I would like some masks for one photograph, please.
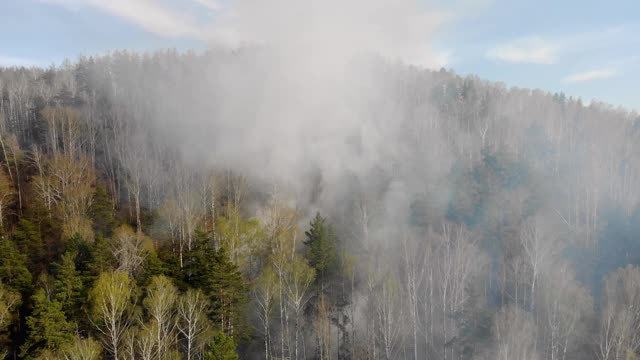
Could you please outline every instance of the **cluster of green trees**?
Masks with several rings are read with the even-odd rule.
[[[118,209],[97,177],[84,175],[86,189],[68,188],[56,194],[55,202],[79,203],[86,200],[89,206],[78,215],[82,220],[67,217],[60,205],[47,208],[47,197],[38,192],[38,181],[55,188],[57,178],[42,179],[37,175],[23,177],[23,204],[19,208],[7,168],[3,167],[0,174],[10,189],[5,197],[6,208],[11,210],[4,219],[0,241],[0,306],[3,356],[8,358],[123,359],[163,359],[172,358],[237,359],[237,343],[245,346],[259,336],[260,331],[252,326],[254,315],[260,317],[265,341],[265,357],[270,359],[277,345],[272,343],[270,322],[275,308],[292,312],[286,326],[292,337],[279,340],[291,347],[289,356],[301,357],[303,313],[307,314],[311,298],[317,298],[324,307],[331,279],[335,278],[338,259],[336,239],[331,226],[317,213],[303,243],[297,243],[299,214],[273,197],[261,221],[243,218],[233,194],[222,193],[220,203],[223,210],[208,226],[205,219],[198,219],[189,238],[176,241],[170,227],[158,226],[164,207],[158,212],[140,214],[144,222]],[[23,159],[14,172],[30,173],[31,161],[56,162],[47,166],[62,166],[66,175],[81,173],[84,159],[62,153],[58,155],[38,154],[38,160]],[[82,191],[90,193],[87,201]],[[254,314],[250,307],[260,307]],[[229,179],[234,183],[243,179]]]
[[[107,354],[113,358],[155,358],[180,357],[183,352],[188,359],[202,356],[214,359],[237,359],[235,340],[241,335],[233,327],[220,325],[220,318],[229,318],[241,324],[239,308],[245,304],[247,284],[235,264],[231,262],[224,247],[215,250],[208,234],[199,233],[196,246],[187,253],[188,265],[180,267],[171,249],[156,248],[142,232],[135,232],[127,224],[115,228],[103,226],[123,221],[114,216],[113,205],[102,190],[93,195],[90,217],[100,220],[89,223],[96,232],[96,238],[86,238],[78,233],[70,237],[62,236],[64,224],[51,219],[59,215],[30,207],[37,202],[27,202],[17,223],[5,222],[1,243],[0,267],[3,354],[11,358],[54,358],[99,359]]]

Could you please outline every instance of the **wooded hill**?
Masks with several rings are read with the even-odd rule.
[[[0,322],[2,354],[8,359],[281,359],[637,359],[640,351],[640,118],[634,113],[557,94],[514,88],[443,70],[433,71],[373,59],[361,62],[340,86],[327,87],[327,82],[287,75],[286,69],[271,74],[270,58],[263,49],[217,50],[199,54],[168,51],[146,54],[116,52],[47,68],[0,68]]]

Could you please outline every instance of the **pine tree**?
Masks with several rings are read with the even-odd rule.
[[[89,249],[89,257],[87,260],[86,269],[86,275],[95,279],[101,273],[113,270],[115,266],[115,260],[113,256],[111,244],[109,240],[105,239],[102,235],[98,235]]]
[[[67,251],[62,256],[60,263],[53,266],[56,268],[55,281],[55,299],[61,304],[64,311],[69,319],[80,320],[82,300],[82,294],[83,286],[82,279],[79,273],[76,269],[75,261],[77,256],[77,252],[71,251]]]
[[[221,332],[216,332],[211,343],[210,343],[208,351],[205,352],[204,356],[204,360],[238,360],[239,357],[236,351],[236,345],[232,337],[228,336]]]
[[[28,262],[26,264],[29,270],[34,274],[44,270],[45,263],[44,261],[46,253],[40,232],[37,226],[30,221],[23,218],[18,223],[12,237],[18,251],[23,254],[27,255]]]
[[[164,262],[159,258],[157,254],[154,250],[150,250],[145,252],[144,262],[142,266],[142,270],[141,274],[137,278],[137,282],[138,286],[142,287],[146,287],[154,276],[163,275],[168,275],[169,271],[166,266]]]
[[[310,228],[305,234],[307,238],[304,243],[307,247],[307,256],[310,266],[315,269],[317,276],[316,281],[318,281],[320,286],[320,291],[323,293],[326,279],[337,268],[337,261],[336,238],[333,229],[318,212],[311,222]]]
[[[16,290],[26,294],[31,287],[32,276],[26,266],[26,255],[19,252],[11,241],[4,237],[0,237],[0,279],[8,288]]]
[[[62,309],[62,304],[56,300],[50,299],[44,289],[40,287],[32,297],[33,304],[33,310],[26,320],[28,331],[28,336],[26,342],[21,348],[23,357],[35,358],[38,354],[44,350],[54,351],[72,342],[74,337],[73,336],[74,326],[66,320],[65,315]]]
[[[90,320],[86,313],[87,309],[87,301],[89,294],[94,282],[101,270],[102,266],[97,266],[94,258],[95,252],[95,247],[104,244],[105,250],[108,245],[99,235],[95,243],[90,243],[79,236],[75,236],[71,238],[65,243],[66,247],[65,251],[58,264],[54,264],[53,268],[55,276],[54,286],[56,294],[56,299],[61,302],[68,319],[76,322],[80,329],[88,329],[92,327]]]
[[[217,250],[211,245],[206,234],[202,232],[197,232],[197,246],[188,256],[188,262],[186,267],[187,283],[202,290],[210,299],[212,307],[211,317],[215,324],[219,324],[218,328],[228,335],[237,335],[237,329],[242,325],[240,316],[242,308],[246,303],[248,289],[237,266],[230,260],[225,247],[221,247]]]
[[[114,205],[111,197],[107,191],[102,185],[97,185],[95,191],[90,211],[90,216],[93,222],[93,227],[96,234],[100,234],[104,236],[110,236],[112,231],[115,226],[115,222],[113,214],[114,210]]]

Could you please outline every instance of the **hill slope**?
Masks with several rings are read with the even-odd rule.
[[[588,106],[564,95],[515,88],[445,71],[431,71],[364,57],[339,68],[313,72],[285,64],[262,48],[182,54],[170,51],[147,54],[119,52],[46,69],[0,69],[0,127],[1,135],[0,214],[2,230],[0,313],[6,351],[23,358],[78,352],[80,346],[94,347],[97,356],[158,357],[223,353],[220,342],[236,340],[243,358],[288,357],[413,358],[415,354],[429,354],[429,358],[615,358],[640,349],[635,333],[640,330],[640,305],[638,236],[640,188],[640,125],[638,115],[597,103]],[[184,309],[194,302],[207,331],[189,333]],[[121,312],[107,313],[100,300],[124,286],[135,291],[118,293]]]

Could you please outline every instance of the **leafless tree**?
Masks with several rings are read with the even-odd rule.
[[[289,264],[286,270],[286,279],[285,283],[287,300],[292,309],[294,316],[294,359],[298,360],[298,356],[299,339],[301,331],[300,324],[302,312],[310,297],[310,288],[315,278],[315,271],[305,261],[297,255]]]
[[[545,356],[551,360],[565,360],[568,354],[575,350],[579,336],[585,336],[584,332],[593,310],[593,303],[588,289],[577,282],[570,267],[566,264],[559,264],[552,269],[548,269],[542,279],[540,288],[542,293],[540,305],[537,312],[542,320],[542,329],[539,333],[544,335],[546,346]]]
[[[132,297],[135,284],[127,274],[123,272],[116,271],[103,273],[99,277],[90,293],[92,308],[92,316],[93,322],[96,328],[103,336],[103,343],[108,352],[113,356],[114,360],[118,360],[120,356],[119,350],[124,336],[132,321]]]
[[[150,317],[151,323],[150,328],[148,325],[146,330],[151,332],[156,356],[161,359],[165,357],[167,353],[174,336],[175,323],[174,319],[175,313],[175,306],[178,296],[178,290],[169,278],[162,276],[154,276],[151,281],[147,289],[147,295],[144,300],[144,304]]]
[[[145,239],[143,234],[135,233],[131,228],[126,225],[122,225],[114,231],[113,238],[113,248],[112,250],[114,258],[118,261],[118,270],[133,276],[138,274],[145,259],[144,244]]]
[[[604,293],[604,302],[600,322],[601,328],[599,346],[599,359],[604,360],[620,360],[627,359],[630,354],[636,354],[640,349],[640,271],[637,267],[627,266],[609,275],[606,279]]]
[[[179,332],[184,338],[186,350],[186,360],[197,359],[203,346],[205,345],[204,336],[210,327],[209,321],[207,317],[208,303],[204,294],[199,290],[189,289],[179,297],[176,308],[177,312],[176,321],[176,326]]]
[[[4,220],[8,214],[10,205],[14,202],[15,191],[12,183],[8,176],[5,174],[4,169],[0,169],[0,231],[4,231]]]
[[[259,309],[258,314],[263,326],[264,344],[264,350],[265,360],[271,359],[271,342],[270,321],[274,307],[274,303],[278,297],[278,291],[277,293],[278,283],[277,276],[268,265],[263,271],[263,274],[257,279],[253,289],[254,298]]]
[[[535,324],[530,314],[516,306],[509,306],[500,310],[496,316],[494,329],[495,339],[495,360],[535,360],[540,358],[535,350]]]

